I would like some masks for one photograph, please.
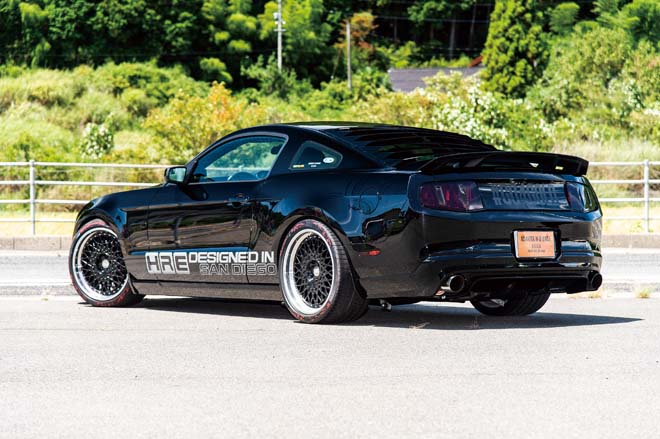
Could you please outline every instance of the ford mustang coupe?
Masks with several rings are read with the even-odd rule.
[[[532,314],[542,307],[551,293],[573,293],[595,290],[601,285],[601,211],[596,195],[585,176],[589,163],[581,158],[557,154],[503,151],[463,135],[410,127],[344,122],[325,122],[269,125],[240,130],[217,141],[185,165],[167,168],[164,183],[150,188],[110,194],[89,202],[77,217],[69,264],[73,285],[85,301],[95,306],[131,306],[151,294],[283,301],[295,319],[310,323],[351,321],[363,316],[372,301],[386,306],[424,301],[469,302],[482,313],[499,316]]]

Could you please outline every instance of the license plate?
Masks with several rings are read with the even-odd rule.
[[[533,258],[554,259],[556,255],[555,235],[553,231],[514,231],[515,254],[517,258]]]

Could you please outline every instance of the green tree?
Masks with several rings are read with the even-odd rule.
[[[203,0],[177,0],[165,8],[160,0],[106,0],[102,2],[91,0],[44,0],[45,8],[48,12],[48,40],[52,46],[54,66],[69,67],[82,63],[101,64],[108,60],[123,61],[147,60],[154,58],[165,60],[170,63],[182,60],[189,60],[189,54],[198,47],[207,45],[206,31],[201,24],[200,11]]]
[[[587,108],[605,109],[609,110],[613,108],[611,100],[616,89],[627,85],[620,82],[620,75],[627,61],[632,55],[632,44],[630,36],[622,29],[611,29],[599,26],[592,30],[580,33],[576,32],[573,36],[555,44],[549,62],[542,79],[530,94],[551,121],[573,115],[581,115]]]
[[[660,43],[660,2],[657,0],[634,0],[632,3],[628,4],[623,8],[622,12],[626,17],[633,18],[630,22],[630,30],[637,41],[645,40],[657,45]]]
[[[4,63],[15,60],[18,53],[22,49],[21,44],[17,37],[21,35],[21,15],[19,7],[19,0],[0,0],[0,63]]]
[[[567,3],[562,3],[553,9],[550,15],[550,26],[553,32],[559,35],[566,35],[570,33],[575,25],[579,9],[579,4],[572,2],[565,2]]]
[[[544,14],[537,0],[498,0],[492,13],[488,36],[483,54],[486,67],[483,73],[484,84],[487,90],[503,93],[512,97],[523,97],[527,89],[541,76],[547,60],[547,42],[543,32]]]
[[[33,68],[45,64],[45,56],[51,50],[51,45],[46,39],[48,27],[48,11],[43,9],[40,5],[35,3],[21,2],[19,5],[21,20],[21,28],[25,48],[29,48],[30,52],[30,63]]]
[[[449,52],[448,53],[449,58],[453,58],[456,44],[456,23],[455,19],[457,14],[474,6],[478,0],[426,0],[416,2],[408,8],[408,13],[412,22],[419,28],[424,28],[425,23],[429,22],[430,36],[431,41],[435,39],[434,31],[438,26],[437,22],[444,23],[444,20],[450,20]]]
[[[324,19],[324,8],[322,0],[284,1],[282,14],[286,31],[283,38],[283,58],[285,64],[295,69],[298,77],[308,79],[317,84],[329,74],[329,60],[333,60],[332,49],[329,44],[332,28]],[[277,2],[270,1],[264,5],[264,12],[257,17],[261,25],[260,32],[260,37],[270,48],[275,49],[276,37],[276,22],[273,18],[273,14],[277,12]]]
[[[205,0],[202,6],[202,15],[209,29],[211,43],[228,63],[229,67],[217,57],[205,58],[200,61],[200,66],[205,75],[207,80],[215,80],[227,82],[231,82],[234,77],[239,77],[241,59],[251,53],[253,49],[253,43],[256,39],[258,34],[258,23],[256,17],[251,15],[252,7],[252,0]]]
[[[378,51],[373,41],[375,40],[374,32],[377,27],[375,23],[376,17],[369,12],[357,12],[350,16],[352,68],[357,72],[368,67],[372,67],[384,71],[389,68],[390,60],[388,56],[382,51]],[[335,46],[339,51],[338,57],[345,60],[346,40],[346,27],[344,22],[341,26],[340,37]]]

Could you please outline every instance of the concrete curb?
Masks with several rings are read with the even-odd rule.
[[[33,250],[48,251],[63,250],[68,251],[72,240],[70,236],[20,236],[18,237],[0,237],[0,250]],[[605,248],[660,248],[660,234],[609,234],[603,235],[602,246]]]
[[[68,251],[70,247],[72,239],[70,236],[29,236],[25,237],[0,237],[0,250],[26,250],[51,251],[64,250]]]

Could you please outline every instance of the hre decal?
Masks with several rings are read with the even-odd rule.
[[[208,251],[196,251],[192,252],[178,251],[163,251],[159,252],[145,252],[146,271],[151,274],[173,274],[182,275],[197,274],[206,276],[225,275],[266,275],[271,276],[277,274],[277,267],[274,261],[274,253],[269,251],[258,252],[254,251],[236,252]]]

